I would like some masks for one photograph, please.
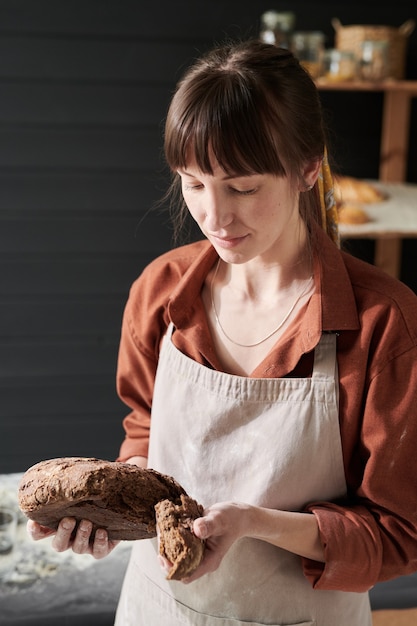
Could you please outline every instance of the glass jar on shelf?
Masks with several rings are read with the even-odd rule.
[[[298,59],[303,67],[308,71],[312,78],[316,78],[320,76],[324,50],[325,34],[319,31],[310,31],[300,32],[302,31],[293,33],[291,40],[291,49],[293,53]]]
[[[361,43],[360,73],[362,79],[372,81],[379,81],[388,78],[388,42],[385,40],[366,40]]]
[[[324,51],[321,78],[328,82],[340,82],[353,80],[357,78],[357,61],[355,53],[353,52],[336,49],[329,49]]]
[[[291,35],[295,24],[295,14],[291,12],[279,12],[271,10],[266,12],[261,15],[260,38],[264,43],[274,44],[279,47],[290,48]]]

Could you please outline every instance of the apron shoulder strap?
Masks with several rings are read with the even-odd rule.
[[[313,372],[312,376],[314,379],[333,378],[337,378],[337,360],[336,356],[337,338],[337,333],[324,333],[315,349]]]

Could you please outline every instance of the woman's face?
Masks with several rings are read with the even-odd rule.
[[[271,174],[256,174],[248,176],[229,176],[218,164],[214,164],[213,175],[203,173],[194,162],[190,162],[186,168],[177,170],[181,178],[183,196],[191,215],[224,261],[232,263],[243,263],[257,257],[266,262],[275,262],[279,260],[283,251],[295,238],[299,239],[300,229],[304,227],[298,211],[299,189],[286,177],[278,177]]]

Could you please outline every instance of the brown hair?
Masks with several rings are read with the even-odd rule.
[[[289,51],[254,39],[245,42],[229,43],[214,49],[195,62],[180,81],[170,104],[165,125],[165,158],[174,176],[171,192],[178,193],[178,180],[177,169],[186,167],[192,153],[199,168],[205,173],[212,173],[211,153],[227,174],[240,175],[268,173],[300,180],[305,163],[323,157],[325,142],[321,105],[317,89],[309,75]],[[319,220],[320,208],[318,193],[314,191],[300,194],[300,212],[308,225],[311,216]]]

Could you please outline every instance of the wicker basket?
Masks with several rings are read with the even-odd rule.
[[[387,26],[363,25],[355,25],[343,26],[338,18],[333,18],[332,23],[335,30],[335,47],[340,50],[355,52],[356,58],[360,59],[362,51],[362,43],[367,40],[376,41],[386,41],[388,45],[388,77],[396,79],[404,79],[405,77],[407,44],[409,35],[413,32],[415,26],[415,22],[412,18],[398,28]]]

